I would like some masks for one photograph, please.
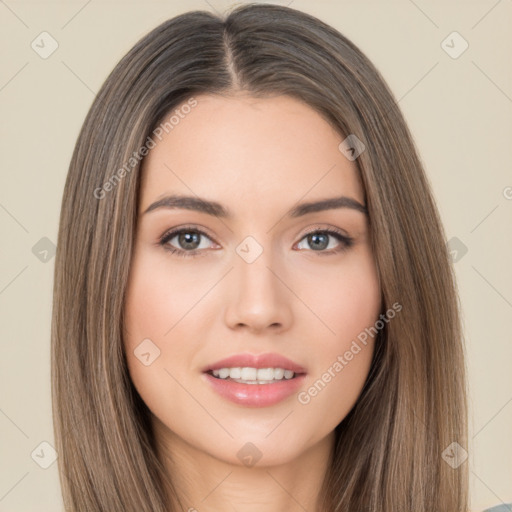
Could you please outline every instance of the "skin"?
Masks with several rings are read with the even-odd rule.
[[[306,405],[298,402],[297,393],[270,407],[246,407],[229,402],[210,388],[201,371],[208,364],[237,353],[278,352],[308,369],[301,391],[309,389],[349,348],[359,333],[379,320],[381,290],[370,241],[367,215],[350,208],[333,209],[290,219],[284,214],[298,203],[345,195],[365,204],[364,191],[355,162],[349,160],[337,149],[343,138],[316,110],[288,96],[259,99],[241,93],[229,97],[198,95],[198,105],[156,144],[143,163],[138,224],[126,299],[124,345],[131,380],[151,412],[158,451],[178,489],[185,510],[213,511],[230,510],[241,512],[319,510],[319,494],[334,441],[334,429],[355,405],[370,368],[375,339],[371,339]],[[172,192],[218,201],[233,212],[233,220],[220,219],[197,211],[162,208],[143,214],[151,203]],[[167,231],[191,224],[209,234],[201,237],[198,257],[182,257],[169,253],[158,241]],[[354,239],[353,246],[334,254],[344,244],[330,235],[320,251],[307,238],[308,229],[337,228]],[[247,236],[252,236],[264,251],[249,265],[235,250]],[[146,367],[133,353],[147,337],[160,349],[160,356]],[[262,455],[253,466],[246,466],[236,453],[250,441]],[[166,245],[191,252],[176,236]]]

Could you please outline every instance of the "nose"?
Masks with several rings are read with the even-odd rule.
[[[230,328],[235,330],[246,329],[252,332],[259,332],[271,329],[275,332],[289,329],[292,322],[292,302],[294,297],[286,278],[286,273],[282,266],[276,265],[272,259],[269,251],[265,250],[255,261],[250,263],[237,256],[235,260],[234,269],[230,273],[228,286],[233,292],[228,294],[230,298],[225,311],[225,322]]]

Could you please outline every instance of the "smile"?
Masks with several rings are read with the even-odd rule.
[[[254,384],[266,384],[280,381],[284,379],[288,380],[293,378],[295,374],[293,371],[280,368],[264,368],[242,367],[235,367],[231,368],[222,368],[212,371],[213,376],[222,379],[229,379],[239,383]]]

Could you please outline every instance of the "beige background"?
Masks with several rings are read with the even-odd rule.
[[[466,331],[471,407],[469,458],[471,481],[472,511],[512,501],[512,344],[509,321],[512,317],[512,149],[511,0],[459,1],[319,1],[287,0],[280,3],[312,14],[336,27],[358,45],[376,65],[390,85],[408,121],[433,187],[449,240],[456,237],[468,250],[455,264]],[[192,9],[224,11],[230,4],[229,0],[165,1],[35,1],[7,0],[0,2],[0,42],[3,50],[0,75],[1,151],[0,225],[2,236],[0,287],[1,323],[0,396],[0,511],[62,510],[56,462],[44,470],[39,464],[50,461],[51,450],[40,442],[53,443],[50,392],[50,323],[53,265],[52,252],[44,253],[56,241],[60,203],[67,169],[77,134],[96,92],[117,61],[143,35],[168,18]],[[49,32],[59,45],[54,54],[43,60],[30,46],[43,30]],[[467,50],[455,59],[447,54],[440,43],[455,30],[470,44]],[[462,42],[455,40],[452,51],[459,49]]]

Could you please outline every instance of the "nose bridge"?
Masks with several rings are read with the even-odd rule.
[[[236,290],[232,303],[228,305],[227,320],[232,326],[243,324],[258,329],[277,324],[284,326],[290,320],[290,299],[286,286],[282,283],[279,275],[281,266],[278,262],[278,258],[270,243],[270,236],[260,242],[253,236],[248,236],[237,246],[232,277],[235,281]]]
[[[251,296],[256,299],[259,296],[265,296],[267,302],[273,298],[277,291],[278,293],[275,272],[275,266],[276,258],[268,238],[260,242],[253,236],[247,236],[239,245],[236,249],[237,255],[235,266],[236,275],[239,285],[239,298],[242,299],[246,296]]]

